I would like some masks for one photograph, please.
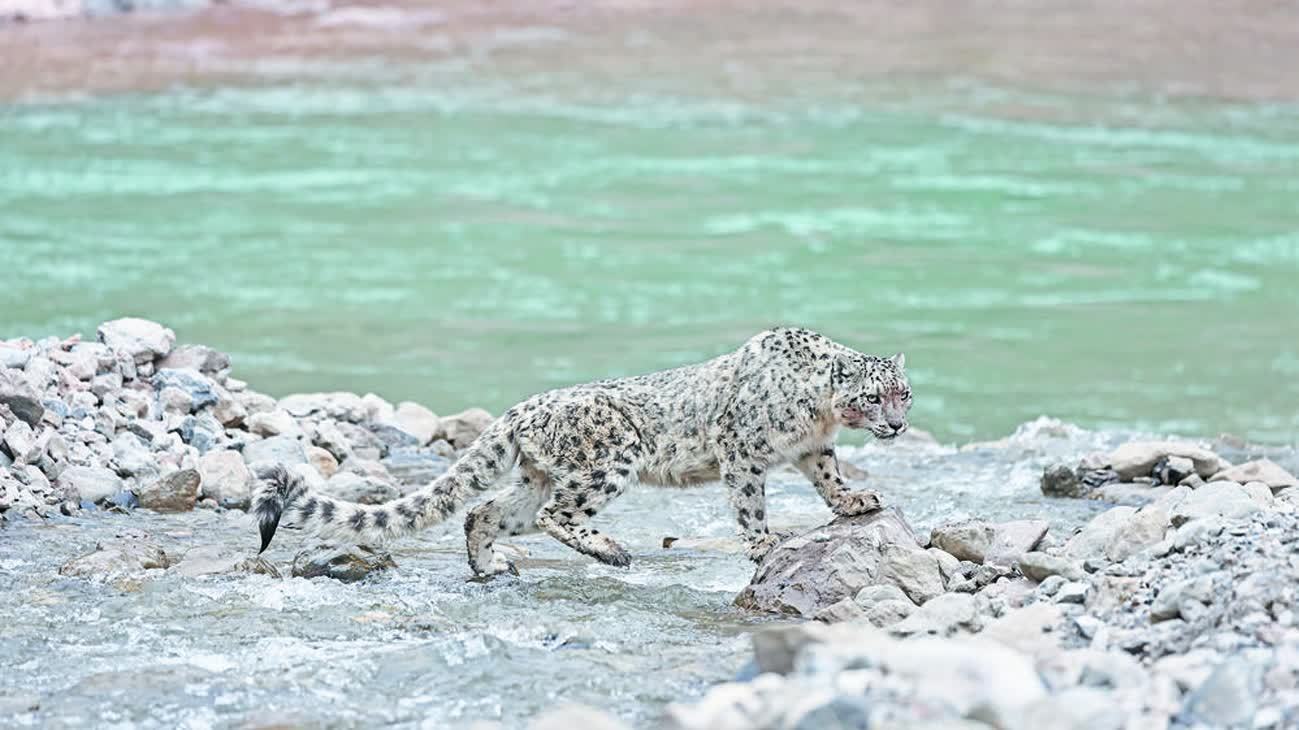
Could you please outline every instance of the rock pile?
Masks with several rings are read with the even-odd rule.
[[[0,341],[0,520],[73,512],[92,507],[127,510],[138,507],[167,513],[195,508],[240,509],[248,505],[253,467],[263,461],[289,464],[321,490],[352,501],[380,502],[408,492],[443,472],[456,456],[493,418],[480,408],[443,418],[412,401],[394,405],[375,395],[338,392],[295,394],[278,400],[253,390],[230,375],[230,357],[202,345],[176,345],[175,333],[160,324],[130,317],[102,324],[93,343],[80,338]]]
[[[1069,535],[1049,536],[1046,522],[1026,520],[997,524],[968,521],[936,528],[923,546],[896,511],[836,522],[784,543],[770,555],[736,602],[745,607],[820,619],[754,634],[756,678],[714,687],[699,703],[671,705],[667,726],[681,729],[915,727],[1028,729],[1033,728],[1299,728],[1299,491],[1290,472],[1267,460],[1232,466],[1211,452],[1178,444],[1139,442],[1071,473],[1073,484],[1085,484],[1091,470],[1109,470],[1130,481],[1151,473],[1167,475],[1142,507],[1115,505]]]

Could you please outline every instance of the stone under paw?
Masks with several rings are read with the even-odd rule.
[[[840,516],[854,516],[866,514],[880,510],[883,507],[879,493],[868,490],[844,492],[837,496],[831,506],[833,512]]]
[[[775,547],[789,538],[793,534],[784,532],[771,532],[756,538],[750,541],[746,552],[749,559],[756,563],[760,563]]]
[[[475,571],[475,575],[469,579],[473,582],[487,582],[500,575],[508,573],[514,576],[520,576],[518,568],[513,562],[498,554],[494,555],[489,567],[484,571]]]

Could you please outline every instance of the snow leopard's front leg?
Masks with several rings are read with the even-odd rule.
[[[765,484],[767,467],[755,461],[745,460],[735,460],[721,464],[722,480],[735,513],[741,536],[746,544],[748,557],[755,562],[761,562],[768,552],[788,536],[769,532],[766,517]]]
[[[833,446],[828,446],[823,449],[811,452],[799,458],[796,463],[797,468],[809,479],[826,503],[837,515],[846,516],[865,514],[881,509],[882,505],[879,494],[870,490],[853,491],[846,488],[846,481],[840,473],[837,459]]]

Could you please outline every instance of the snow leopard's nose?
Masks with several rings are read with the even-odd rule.
[[[900,433],[905,430],[907,424],[902,420],[895,420],[891,419],[887,421],[887,425],[896,433]]]

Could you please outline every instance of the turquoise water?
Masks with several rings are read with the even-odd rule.
[[[1043,412],[1089,426],[1212,435],[1223,431],[1274,443],[1299,441],[1299,111],[1287,106],[1171,103],[1151,98],[1042,95],[970,84],[871,88],[763,102],[711,93],[664,95],[630,85],[607,97],[563,93],[560,83],[460,84],[377,77],[268,87],[191,89],[0,106],[0,337],[93,333],[96,322],[130,313],[165,321],[181,338],[231,351],[236,375],[271,393],[337,388],[421,401],[441,413],[479,404],[497,410],[539,389],[682,364],[730,349],[764,326],[787,323],[810,326],[870,353],[906,352],[917,396],[913,422],[952,442],[994,437]]]

